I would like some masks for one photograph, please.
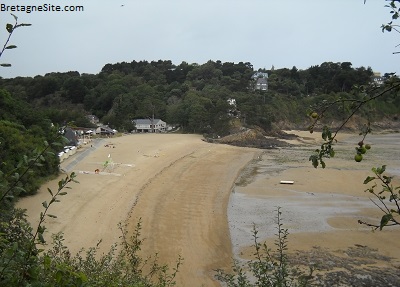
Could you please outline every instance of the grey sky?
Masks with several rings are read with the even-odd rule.
[[[397,72],[400,55],[392,55],[400,41],[400,33],[381,33],[380,25],[390,20],[389,8],[384,8],[385,0],[370,0],[364,5],[364,0],[172,0],[75,0],[65,1],[53,0],[39,1],[0,0],[0,4],[15,5],[84,5],[84,12],[12,12],[19,17],[19,23],[31,23],[32,27],[23,27],[16,30],[10,43],[17,45],[17,49],[6,51],[0,61],[13,64],[12,68],[0,68],[0,76],[7,77],[44,75],[49,72],[77,71],[81,73],[98,73],[105,64],[109,63],[138,61],[169,60],[178,65],[183,61],[202,64],[209,60],[227,62],[251,62],[255,68],[292,68],[304,69],[327,61],[338,62],[352,61],[353,67],[370,66],[374,71],[387,72]],[[7,36],[5,24],[14,21],[9,12],[0,12],[0,37],[2,46]]]

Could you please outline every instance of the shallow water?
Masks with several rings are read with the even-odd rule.
[[[259,239],[273,238],[276,233],[276,215],[278,206],[282,208],[282,215],[285,228],[288,228],[290,233],[305,232],[325,232],[335,230],[327,222],[327,218],[343,215],[356,215],[361,209],[372,207],[371,202],[368,198],[360,198],[355,196],[340,194],[323,194],[296,190],[296,185],[279,185],[272,188],[276,191],[282,191],[284,196],[261,194],[250,194],[256,189],[261,190],[268,188],[264,185],[265,179],[276,177],[278,182],[279,175],[284,169],[311,166],[308,157],[310,153],[310,147],[306,148],[296,148],[266,153],[258,159],[249,164],[231,193],[228,209],[228,218],[234,256],[238,258],[241,247],[250,246],[255,242],[252,236],[253,227],[257,227]],[[400,133],[390,134],[369,135],[364,142],[372,144],[372,148],[362,165],[358,165],[357,168],[367,170],[374,166],[379,166],[387,163],[387,172],[395,176],[400,176]],[[338,144],[338,149],[349,153],[352,157],[351,145],[357,146],[360,136],[353,136]],[[336,169],[352,169],[352,167],[346,167],[346,159],[341,159]],[[322,201],[327,202],[332,201],[332,205],[319,205]]]

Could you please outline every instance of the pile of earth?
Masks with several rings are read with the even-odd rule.
[[[392,117],[384,116],[378,120],[370,120],[364,117],[357,115],[353,115],[350,119],[346,121],[345,125],[341,129],[342,131],[351,132],[360,132],[365,126],[370,125],[373,131],[378,131],[387,130],[395,132],[399,132],[400,128],[400,115],[390,116]],[[293,122],[286,120],[277,121],[277,122],[273,124],[273,130],[308,130],[309,126],[313,123],[313,119],[307,118],[302,121],[298,122]],[[323,118],[317,121],[319,122],[314,126],[314,131],[321,131],[324,126],[329,126],[333,131],[342,126],[347,117],[345,117],[341,119],[331,119]]]
[[[251,147],[265,149],[271,149],[281,147],[287,147],[291,145],[279,139],[286,139],[290,138],[295,135],[290,135],[280,131],[270,135],[267,135],[262,129],[255,127],[257,128],[245,129],[241,131],[221,138],[215,139],[206,138],[205,140],[209,142],[225,144],[242,147]]]

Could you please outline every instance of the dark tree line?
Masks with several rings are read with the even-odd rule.
[[[304,119],[304,110],[317,99],[337,97],[350,97],[353,86],[368,85],[373,74],[371,68],[353,68],[350,62],[336,63],[328,62],[302,70],[285,68],[281,69],[259,70],[268,73],[269,92],[261,93],[250,88],[254,70],[252,64],[242,62],[236,63],[216,61],[209,61],[201,65],[183,62],[177,65],[168,60],[160,61],[136,61],[111,64],[106,64],[98,74],[81,74],[75,71],[64,73],[49,73],[43,76],[29,77],[20,77],[0,80],[1,87],[9,92],[13,98],[23,101],[43,113],[52,123],[62,125],[73,122],[76,126],[89,126],[85,115],[94,114],[105,124],[122,131],[130,131],[133,127],[131,119],[155,117],[163,119],[168,123],[181,126],[184,132],[207,133],[223,135],[229,133],[229,124],[232,117],[227,111],[234,109],[236,116],[249,125],[255,124],[268,129],[273,121],[297,122]],[[236,107],[229,106],[227,99],[236,99]]]

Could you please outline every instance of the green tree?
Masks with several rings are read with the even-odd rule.
[[[82,79],[77,77],[72,77],[68,79],[63,83],[63,89],[65,90],[66,96],[72,103],[83,103],[85,97],[87,92],[87,88],[86,88]]]

